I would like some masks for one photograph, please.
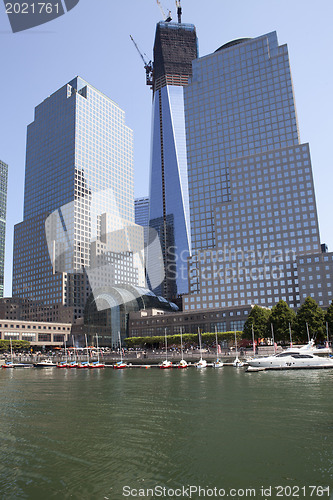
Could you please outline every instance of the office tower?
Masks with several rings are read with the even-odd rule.
[[[195,27],[190,24],[182,24],[179,16],[179,23],[161,22],[157,24],[154,48],[153,98],[152,143],[150,181],[150,225],[159,235],[163,255],[164,279],[160,286],[153,288],[156,293],[168,299],[172,299],[188,290],[187,271],[186,260],[191,250],[186,148],[184,108],[184,90],[192,73],[191,61],[197,57],[197,40]],[[157,267],[162,265],[149,249],[147,259],[148,276],[155,277]]]
[[[135,199],[135,223],[138,225],[143,227],[144,235],[144,240],[145,256],[146,254],[146,249],[148,241],[149,221],[149,197],[144,197]]]
[[[8,174],[8,165],[0,160],[0,297],[3,297],[4,291],[4,274],[5,252],[6,221],[7,194]]]
[[[191,82],[185,89],[185,105],[192,246],[192,256],[189,261],[189,295],[184,298],[184,310],[228,307],[256,304],[270,307],[283,298],[291,307],[298,307],[304,298],[303,283],[299,282],[297,258],[321,253],[317,215],[309,146],[300,142],[287,46],[278,44],[276,32],[272,32],[254,39],[241,39],[225,44],[212,54],[193,61],[193,76]]]
[[[14,241],[13,296],[44,303],[48,320],[75,320],[83,315],[84,304],[92,290],[120,282],[141,284],[144,275],[142,269],[132,268],[137,258],[128,246],[128,233],[134,233],[135,248],[143,248],[142,229],[134,225],[133,158],[133,142],[132,131],[125,125],[125,112],[109,98],[78,76],[53,94],[36,107],[34,120],[28,127],[23,222],[15,226]]]
[[[135,201],[135,223],[145,228],[149,227],[149,197],[143,197],[141,198],[136,198]]]

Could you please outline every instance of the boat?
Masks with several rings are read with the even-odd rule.
[[[40,362],[34,363],[33,364],[34,367],[40,368],[53,367],[57,367],[57,364],[55,363],[50,359],[45,359],[45,360]]]
[[[298,369],[310,369],[333,368],[333,358],[316,356],[312,351],[313,341],[310,341],[307,345],[299,348],[292,347],[281,353],[269,356],[255,358],[248,360],[248,365],[252,369],[248,371],[253,371],[252,368],[263,368],[267,370]]]
[[[167,359],[167,341],[166,328],[165,331],[165,343],[166,359],[159,365],[160,369],[168,369],[173,368],[172,362]]]
[[[218,368],[223,367],[223,362],[220,360],[219,359],[218,354],[219,356],[219,351],[218,347],[219,347],[218,343],[217,334],[217,328],[215,325],[216,346],[216,355],[217,359],[216,360],[213,364],[213,368]]]
[[[182,328],[180,329],[181,341],[181,358],[180,362],[175,366],[179,369],[186,369],[188,366],[188,364],[186,360],[184,360],[183,355],[183,351],[182,334]]]
[[[207,366],[207,361],[202,358],[202,349],[201,338],[200,329],[198,328],[199,345],[200,349],[200,359],[196,364],[195,362],[195,367],[199,369],[208,367]]]
[[[119,343],[120,355],[121,358],[119,362],[118,362],[112,367],[115,369],[125,369],[127,368],[127,364],[123,361],[122,351],[121,340],[120,332],[118,332]]]
[[[24,363],[14,363],[13,358],[12,344],[12,340],[10,337],[10,347],[11,359],[10,361],[6,361],[2,366],[3,369],[14,368],[29,368],[33,366],[32,364]]]
[[[9,361],[7,362],[1,366],[3,369],[14,368],[30,368],[34,365],[27,363],[15,363],[11,361]]]
[[[85,333],[85,340],[87,356],[87,360],[86,362],[82,362],[77,365],[77,368],[80,369],[85,369],[89,368],[90,361],[89,358],[89,350],[87,340],[87,336]]]
[[[105,368],[105,364],[101,363],[100,360],[99,354],[98,337],[96,333],[96,337],[97,355],[97,361],[95,362],[90,363],[89,366],[90,369],[101,369]]]
[[[239,356],[238,358],[237,341],[236,331],[234,332],[235,338],[235,350],[236,356],[234,361],[233,362],[233,366],[236,367],[242,367],[244,366],[244,362],[240,361]]]
[[[68,366],[67,362],[59,362],[61,363],[57,363],[56,367],[62,369],[67,368]]]

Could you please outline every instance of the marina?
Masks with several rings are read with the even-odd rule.
[[[190,484],[224,488],[252,488],[286,486],[332,485],[333,460],[332,397],[333,371],[277,371],[249,376],[244,370],[228,367],[224,369],[151,370],[60,370],[56,369],[0,370],[0,423],[2,431],[0,489],[4,498],[15,499],[21,498],[44,499],[46,490],[49,497],[98,499],[97,498],[121,499],[123,486],[151,488],[159,484],[175,488]]]

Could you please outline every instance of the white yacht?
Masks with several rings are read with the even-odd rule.
[[[312,351],[313,345],[313,341],[310,341],[308,345],[300,348],[290,348],[281,353],[270,356],[260,357],[254,358],[247,361],[249,367],[249,371],[253,371],[255,369],[298,369],[303,368],[307,369],[326,368],[333,368],[333,358],[316,356]]]

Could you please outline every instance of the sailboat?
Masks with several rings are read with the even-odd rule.
[[[73,352],[74,358],[75,360],[70,362],[67,367],[70,368],[78,368],[77,355],[74,343],[74,336],[72,335],[73,348]]]
[[[218,354],[219,356],[219,351],[218,347],[219,347],[218,343],[217,332],[217,328],[215,325],[216,346],[216,354],[217,358],[213,365],[214,368],[218,368],[223,367],[223,362],[219,360]]]
[[[206,368],[207,366],[207,361],[202,358],[202,349],[201,338],[200,329],[198,328],[199,345],[200,349],[200,359],[196,364],[195,362],[195,367],[198,368]]]
[[[124,369],[128,367],[128,365],[123,361],[122,348],[121,343],[121,339],[120,332],[118,332],[119,343],[120,355],[121,358],[119,362],[118,362],[112,367],[115,369]]]
[[[237,343],[236,330],[235,333],[235,343],[236,357],[233,363],[233,366],[236,367],[240,367],[244,366],[244,364],[243,362],[239,360],[237,347]]]
[[[89,364],[89,369],[100,368],[105,368],[105,364],[101,363],[100,360],[99,350],[98,341],[98,336],[96,333],[96,338],[97,356],[97,361]]]
[[[11,337],[10,339],[10,346],[11,360],[2,365],[2,368],[6,369],[7,368],[23,368],[32,367],[32,365],[31,364],[21,363],[14,363],[13,360],[12,341]]]
[[[89,352],[87,340],[87,336],[85,333],[85,340],[87,356],[87,360],[86,362],[82,362],[78,364],[77,368],[82,369],[89,368]]]
[[[168,369],[172,368],[172,362],[167,359],[167,341],[166,328],[165,331],[165,341],[166,359],[159,365],[161,369]]]
[[[60,369],[68,368],[68,360],[67,353],[66,340],[64,340],[65,350],[65,357],[66,361],[63,361],[57,364],[57,368],[62,368]]]
[[[182,369],[184,369],[188,367],[188,364],[185,359],[184,361],[183,355],[183,351],[182,334],[182,328],[180,329],[181,341],[181,359],[178,365],[177,364],[177,368]]]

